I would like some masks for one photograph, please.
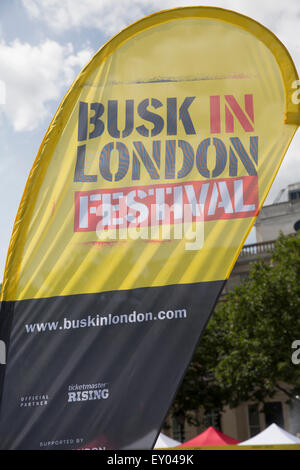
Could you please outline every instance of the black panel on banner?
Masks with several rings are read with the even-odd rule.
[[[11,340],[5,377],[0,424],[0,449],[148,449],[153,446],[166,413],[180,381],[224,284],[224,280],[184,285],[142,288],[130,290],[21,301],[15,302],[11,331]],[[8,303],[2,306],[2,312],[11,307]]]

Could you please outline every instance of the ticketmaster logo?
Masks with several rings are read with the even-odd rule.
[[[109,399],[109,389],[107,383],[98,383],[94,384],[89,384],[73,385],[69,386],[68,398],[68,402],[75,402],[88,401],[105,399]]]

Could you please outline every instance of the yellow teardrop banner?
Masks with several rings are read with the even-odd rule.
[[[10,343],[2,397],[0,440],[3,448],[40,448],[58,440],[58,448],[102,447],[113,449],[149,448],[153,443],[199,338],[269,190],[300,121],[299,104],[293,103],[294,83],[299,78],[288,51],[272,32],[248,17],[224,9],[205,7],[187,7],[159,12],[134,23],[106,43],[83,69],[65,96],[49,127],[32,168],[17,215],[8,252],[3,284],[1,313],[2,333]],[[37,410],[32,406],[23,406],[36,394],[44,404]],[[79,440],[65,441],[76,432]]]

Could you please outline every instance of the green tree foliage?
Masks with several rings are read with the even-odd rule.
[[[218,324],[212,319],[211,319],[194,354],[193,358],[182,382],[172,406],[171,413],[178,417],[184,417],[192,424],[198,425],[199,423],[194,413],[200,406],[204,406],[206,411],[219,410],[228,402],[227,392],[222,385],[216,380],[214,372],[217,364],[217,347],[223,342],[224,330],[224,323]]]
[[[251,266],[249,278],[229,293],[225,301],[219,303],[201,339],[190,366],[172,407],[172,412],[176,414],[180,410],[188,419],[193,411],[202,406],[207,410],[214,409],[222,410],[224,405],[236,406],[243,401],[250,400],[260,403],[273,396],[279,390],[285,393],[287,401],[300,402],[300,365],[293,364],[291,358],[293,351],[292,346],[293,340],[300,340],[300,233],[296,236],[280,236],[277,241],[272,256],[271,262],[258,261]]]

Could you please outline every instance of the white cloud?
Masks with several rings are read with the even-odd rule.
[[[300,42],[298,33],[300,28],[300,0],[290,0],[286,1],[278,0],[203,0],[166,0],[162,2],[158,0],[84,0],[76,1],[76,7],[74,0],[22,0],[23,4],[31,18],[43,22],[55,33],[61,33],[65,31],[83,28],[90,29],[94,28],[99,30],[107,36],[113,35],[134,21],[150,13],[164,9],[190,5],[200,5],[215,6],[230,9],[246,15],[261,23],[273,31],[286,46],[295,62],[296,67],[300,70]],[[299,179],[296,169],[300,167],[299,162],[299,149],[300,135],[296,135],[272,188],[268,201],[270,202],[281,188]]]
[[[161,3],[156,0],[86,0],[76,1],[76,7],[73,0],[64,0],[63,2],[59,0],[22,0],[24,6],[31,17],[36,19],[43,20],[56,32],[61,32],[75,27],[99,28],[107,34],[112,34],[116,33],[126,25],[146,15],[148,11],[154,8],[161,9]]]
[[[126,26],[148,14],[163,9],[173,8],[181,6],[194,6],[199,5],[199,0],[159,0],[84,0],[76,1],[76,7],[74,0],[21,0],[30,18],[45,22],[54,32],[59,33],[76,28],[97,28],[104,34],[110,36],[117,33]],[[300,0],[289,0],[285,2],[278,0],[202,0],[201,6],[215,6],[234,10],[251,17],[260,22],[277,34],[288,48],[300,68],[300,54],[298,36],[300,17]]]
[[[16,131],[32,130],[38,127],[44,118],[49,116],[47,105],[52,100],[58,100],[66,86],[70,85],[79,69],[85,64],[91,56],[91,51],[87,48],[75,53],[71,44],[62,45],[55,41],[46,40],[38,45],[32,45],[16,40],[9,44],[2,40],[0,44],[0,79],[5,83],[6,93],[6,103],[2,107],[2,111],[12,123]]]

